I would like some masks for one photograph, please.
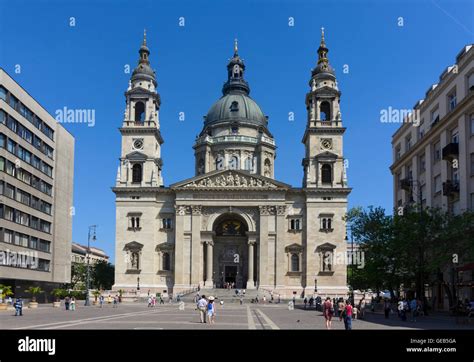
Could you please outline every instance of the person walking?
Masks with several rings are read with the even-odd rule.
[[[200,323],[206,323],[206,315],[207,305],[208,303],[206,299],[205,295],[202,295],[200,299],[198,300],[197,304],[197,308],[199,312],[200,318]]]
[[[241,306],[243,303],[243,297],[241,294],[240,299],[239,301]]]
[[[65,310],[69,310],[70,304],[70,298],[71,297],[67,296],[65,298]]]
[[[352,330],[352,324],[353,308],[351,304],[351,301],[348,299],[346,302],[342,315],[344,319],[344,323],[346,331],[347,330]]]
[[[113,299],[113,308],[117,308],[118,306],[118,295],[115,295]]]
[[[165,304],[163,298],[161,294],[160,297],[160,304]]]
[[[417,312],[417,302],[416,298],[413,298],[410,302],[410,304],[409,304],[412,315],[411,321],[414,322],[416,322]]]
[[[148,307],[151,307],[152,305],[152,297],[150,296],[148,296]]]
[[[20,316],[24,315],[22,313],[23,305],[23,301],[21,297],[18,297],[15,302],[14,304],[15,310],[15,316]]]
[[[103,308],[104,302],[104,297],[105,296],[101,295],[100,294],[99,301],[100,308]]]
[[[73,297],[75,296],[71,297],[70,305],[70,309],[71,311],[75,311],[76,303],[75,297]]]
[[[216,313],[215,309],[215,305],[214,300],[216,299],[212,296],[210,296],[209,299],[207,306],[207,312],[209,323],[210,324],[215,324],[215,317]]]
[[[363,296],[361,300],[359,302],[359,319],[363,319],[365,314],[365,310],[366,304],[365,296]]]
[[[304,304],[304,309],[307,309],[307,305],[308,301],[307,297],[305,297],[303,302]]]
[[[331,330],[332,318],[334,314],[334,307],[332,302],[331,301],[330,297],[327,297],[325,302],[323,304],[323,314],[325,318],[326,324],[326,328]]]

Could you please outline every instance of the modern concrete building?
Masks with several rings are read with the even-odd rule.
[[[122,149],[114,192],[116,196],[116,269],[114,289],[181,292],[199,286],[203,288],[220,288],[226,283],[234,283],[237,288],[254,289],[258,287],[287,297],[304,292],[313,294],[316,288],[320,295],[340,296],[347,294],[346,273],[346,228],[344,218],[349,194],[343,156],[343,126],[340,108],[340,95],[334,71],[327,57],[328,50],[323,34],[318,52],[319,58],[309,81],[310,90],[306,95],[307,121],[302,140],[306,150],[302,163],[304,174],[302,187],[296,188],[275,179],[276,142],[269,128],[269,121],[255,101],[249,96],[250,88],[244,77],[246,69],[235,42],[233,55],[227,66],[227,79],[222,90],[223,95],[208,111],[203,127],[193,146],[195,157],[195,176],[165,187],[163,183],[161,149],[163,143],[159,115],[161,103],[155,74],[150,65],[146,37],[139,51],[140,58],[126,92],[126,109],[121,129]]]
[[[474,210],[474,45],[469,45],[464,47],[456,57],[456,63],[450,66],[440,75],[439,82],[430,86],[424,99],[417,102],[412,115],[395,133],[392,138],[393,162],[391,169],[394,180],[394,207],[402,207],[410,202],[410,198],[426,207],[436,207],[455,214],[468,210]],[[439,308],[443,308],[447,303],[440,287],[435,293]],[[446,272],[443,277],[446,282],[450,282],[450,272]],[[472,287],[470,298],[474,298]]]
[[[94,247],[90,247],[88,252],[88,247],[77,243],[72,243],[72,247],[71,262],[74,263],[87,263],[87,256],[89,255],[91,265],[95,264],[100,261],[109,262],[109,256],[101,249]]]
[[[2,69],[0,69],[0,264],[0,283],[12,286],[15,294],[23,294],[23,290],[31,286],[38,286],[47,291],[59,285],[70,281],[71,265],[72,213],[74,156],[74,138],[29,94]]]

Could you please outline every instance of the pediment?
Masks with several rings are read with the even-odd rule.
[[[292,187],[287,184],[259,175],[251,174],[249,172],[238,170],[218,170],[173,184],[169,187],[176,189],[240,189],[244,190],[253,189],[287,189]]]
[[[124,250],[140,251],[143,247],[144,245],[135,241],[133,241],[126,244],[125,243]]]
[[[316,251],[323,251],[334,250],[336,247],[337,246],[328,242],[325,243],[320,245],[316,248]]]
[[[302,252],[303,248],[301,245],[294,243],[285,247],[285,252]]]
[[[147,159],[147,155],[144,154],[138,151],[134,151],[126,155],[126,159],[133,161],[144,161]]]

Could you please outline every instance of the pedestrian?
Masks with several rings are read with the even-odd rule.
[[[210,324],[214,324],[215,322],[215,317],[216,313],[215,309],[215,305],[214,300],[216,299],[212,296],[210,296],[209,299],[207,306],[207,312],[209,323]]]
[[[340,298],[338,302],[338,306],[339,316],[341,320],[342,314],[346,305],[345,304],[343,298]]]
[[[239,301],[241,306],[243,303],[243,298],[241,294],[240,299]]]
[[[152,297],[150,296],[148,296],[148,307],[151,307],[152,305]]]
[[[346,331],[347,330],[352,330],[352,316],[353,308],[349,299],[346,302],[342,315],[344,319],[344,323]]]
[[[71,298],[70,305],[70,309],[71,311],[75,311],[76,303],[75,297],[73,295]]]
[[[206,323],[206,315],[207,305],[208,303],[206,299],[205,295],[201,295],[203,296],[198,300],[197,305],[197,310],[199,311],[200,319],[200,323]]]
[[[278,298],[277,303],[280,304],[281,302],[281,296],[282,295],[278,294]]]
[[[357,307],[354,306],[352,309],[353,319],[357,319],[358,315],[358,311],[359,312]]]
[[[22,316],[23,301],[21,297],[18,297],[15,302],[14,304],[15,310],[15,316]]]
[[[165,304],[163,298],[161,294],[160,297],[160,304]]]
[[[116,295],[113,299],[113,308],[117,308],[118,306],[118,296]]]
[[[70,304],[70,298],[71,297],[67,296],[65,298],[65,310],[69,310]]]
[[[101,295],[100,294],[99,301],[100,308],[103,308],[104,302],[104,297],[105,296]]]
[[[335,311],[334,312],[334,307],[330,297],[327,297],[325,302],[323,304],[323,314],[325,318],[326,323],[326,327],[327,329],[331,329],[332,319],[333,316]]]
[[[391,311],[391,306],[390,302],[388,298],[385,298],[384,301],[384,314],[386,319],[388,319]]]
[[[264,294],[263,299],[263,304],[266,304],[266,297]]]
[[[292,300],[293,301],[293,305],[297,304],[296,303],[296,298],[294,294]]]
[[[359,305],[359,318],[362,319],[364,318],[365,310],[366,305],[365,296],[360,300]]]
[[[308,308],[307,307],[308,300],[307,297],[305,297],[303,302],[304,304],[304,309]]]

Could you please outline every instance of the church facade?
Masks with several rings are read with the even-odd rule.
[[[231,282],[238,288],[269,290],[287,297],[304,292],[332,296],[346,294],[346,228],[344,219],[349,192],[343,158],[343,126],[340,108],[340,96],[334,71],[329,62],[323,32],[318,53],[318,62],[312,72],[306,97],[307,118],[306,129],[302,129],[305,152],[302,162],[304,173],[302,187],[293,187],[274,178],[276,142],[270,130],[269,121],[255,101],[249,96],[250,88],[244,77],[246,69],[235,42],[233,55],[227,66],[227,80],[222,89],[223,95],[209,110],[202,129],[193,146],[195,157],[194,177],[164,187],[162,174],[163,163],[160,152],[163,143],[159,115],[161,103],[155,74],[150,65],[146,36],[139,51],[139,63],[133,72],[126,94],[126,108],[120,133],[122,137],[121,156],[114,191],[116,198],[116,261],[114,290],[164,292],[178,293],[195,288],[219,288]]]

